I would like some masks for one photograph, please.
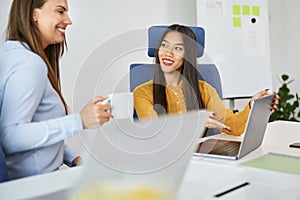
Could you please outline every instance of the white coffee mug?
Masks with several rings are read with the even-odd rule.
[[[112,93],[108,95],[106,100],[102,101],[101,104],[109,104],[111,105],[111,109],[110,111],[112,115],[113,118],[116,119],[133,118],[134,103],[133,102],[133,93],[131,92],[125,92],[121,93]]]

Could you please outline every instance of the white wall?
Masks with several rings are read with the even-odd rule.
[[[300,33],[300,11],[300,0],[291,0],[287,1],[281,0],[269,0],[270,32],[271,59],[272,70],[273,76],[273,83],[274,89],[278,88],[280,84],[277,77],[284,73],[289,74],[291,78],[295,79],[293,83],[290,84],[290,87],[294,93],[300,93],[300,37],[299,39]]]
[[[68,31],[68,37],[69,51],[64,57],[62,61],[62,84],[64,94],[70,105],[74,104],[75,110],[83,105],[87,99],[96,94],[101,94],[105,95],[114,91],[128,91],[128,73],[129,63],[137,61],[142,62],[151,62],[146,54],[147,38],[147,29],[150,25],[159,24],[181,23],[196,25],[195,8],[195,0],[184,1],[180,0],[154,0],[150,1],[144,0],[131,0],[127,1],[119,0],[102,1],[94,0],[92,1],[69,1],[70,5],[70,14],[73,20],[73,24]]]
[[[2,44],[4,40],[4,34],[7,22],[9,10],[11,2],[12,1],[4,0],[0,0],[0,41],[1,43],[0,48],[2,51]]]

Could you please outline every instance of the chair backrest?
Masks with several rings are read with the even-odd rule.
[[[1,144],[0,147],[0,182],[3,182],[8,180],[8,174],[6,162],[5,155],[3,151]]]
[[[151,26],[148,30],[148,56],[151,57],[155,57],[155,53],[157,48],[158,48],[158,44],[164,32],[167,28],[169,26]],[[196,53],[197,58],[201,57],[202,56],[204,52],[205,40],[205,32],[203,28],[201,27],[189,26],[189,27],[194,33],[196,37],[197,45],[197,55]]]

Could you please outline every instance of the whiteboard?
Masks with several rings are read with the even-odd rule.
[[[270,58],[269,31],[268,22],[268,1],[263,0],[197,0],[197,24],[205,29],[205,48],[206,56],[212,63],[216,64],[220,72],[222,84],[223,94],[223,98],[240,98],[253,96],[257,92],[264,89],[268,89],[272,90],[272,80]]]

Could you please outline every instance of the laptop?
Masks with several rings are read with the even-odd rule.
[[[94,129],[86,130],[81,140],[85,150],[83,157],[85,164],[82,169],[81,176],[75,186],[66,190],[58,191],[54,193],[38,196],[47,199],[75,199],[79,196],[88,198],[91,194],[97,194],[100,200],[99,195],[106,194],[111,194],[122,195],[125,190],[127,195],[131,191],[135,194],[147,194],[147,190],[156,189],[159,191],[164,191],[166,196],[170,199],[174,199],[192,155],[195,150],[199,140],[204,134],[205,125],[208,115],[207,111],[202,110],[184,113],[179,115],[165,115],[153,120],[135,122],[130,119],[114,119],[98,128]],[[139,196],[137,199],[146,199]]]
[[[264,136],[269,117],[271,113],[270,111],[274,95],[270,95],[253,101],[247,122],[242,141],[234,141],[221,139],[217,139],[211,138],[201,142],[198,146],[196,151],[194,155],[198,156],[236,160],[241,158],[259,147],[262,143]]]

